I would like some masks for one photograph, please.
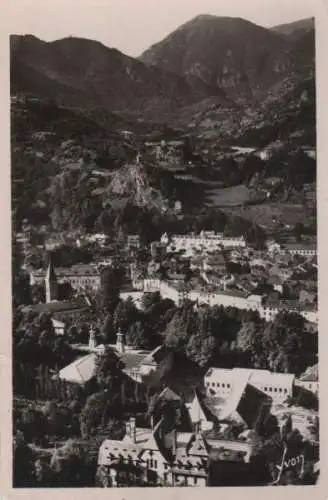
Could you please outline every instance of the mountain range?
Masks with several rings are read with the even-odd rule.
[[[201,15],[184,24],[164,39],[151,47],[137,58],[130,57],[113,48],[109,48],[96,41],[71,37],[47,43],[31,35],[12,35],[10,39],[11,65],[11,93],[23,92],[38,97],[49,97],[66,106],[101,110],[107,112],[117,112],[127,116],[140,116],[148,119],[167,118],[173,113],[196,104],[212,100],[223,109],[236,109],[240,107],[257,105],[279,86],[279,82],[289,79],[300,80],[314,70],[314,21],[310,19],[270,29],[261,27],[242,19]]]
[[[169,110],[218,93],[217,89],[212,89],[204,82],[200,80],[197,90],[192,89],[185,78],[157,67],[150,67],[136,59],[126,56],[116,49],[108,48],[96,41],[71,37],[47,43],[31,35],[23,36],[13,35],[11,39],[11,84],[12,92],[23,91],[42,97],[50,97],[64,104],[95,108],[99,107],[108,111],[114,111],[146,113],[150,110],[154,111]]]

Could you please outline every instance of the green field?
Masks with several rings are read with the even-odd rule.
[[[234,187],[222,188],[209,188],[206,190],[208,203],[216,207],[230,207],[243,205],[250,201],[251,197],[251,191],[246,186],[242,185],[232,186]]]
[[[237,215],[254,222],[269,230],[276,230],[279,222],[285,225],[293,226],[297,223],[311,222],[311,218],[307,213],[306,208],[302,205],[278,203],[269,203],[267,204],[253,205],[242,207],[228,207],[224,209],[225,212],[232,215]]]

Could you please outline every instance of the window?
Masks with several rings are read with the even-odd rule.
[[[269,389],[269,392],[272,392],[272,387],[269,387],[268,391]]]
[[[167,473],[164,473],[163,478],[164,476],[164,481],[167,481],[168,475]]]
[[[217,383],[217,387],[220,387],[220,383]]]
[[[287,393],[287,389],[285,387],[284,392],[285,393]]]
[[[164,470],[167,470],[168,466],[168,464],[166,463],[164,463]]]
[[[224,388],[225,387],[225,383],[222,383],[222,387]]]
[[[264,387],[264,391],[267,392],[268,390],[268,388],[266,387]]]
[[[213,381],[212,383],[212,387],[215,387],[215,383]]]
[[[275,392],[277,392],[277,388],[275,386],[274,391]]]
[[[158,467],[157,460],[154,460],[154,468],[157,468]]]
[[[282,392],[282,388],[279,388],[279,392],[281,393]]]
[[[197,483],[197,477],[194,477],[194,485],[198,484]]]

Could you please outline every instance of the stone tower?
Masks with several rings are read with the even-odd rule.
[[[52,260],[51,254],[49,254],[49,261],[45,279],[46,303],[47,302],[48,303],[58,299],[58,284],[56,275],[54,267]]]

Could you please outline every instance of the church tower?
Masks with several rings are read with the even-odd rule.
[[[57,278],[55,272],[54,266],[52,260],[51,254],[49,254],[49,261],[45,279],[46,302],[47,303],[48,303],[58,299],[58,285]]]

